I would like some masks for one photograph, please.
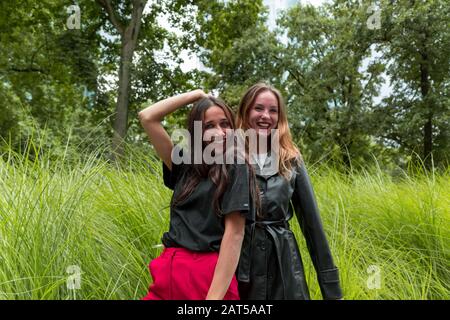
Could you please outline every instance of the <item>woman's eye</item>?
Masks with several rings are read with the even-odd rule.
[[[221,125],[221,127],[225,128],[229,128],[230,127],[230,123],[228,122],[222,122]]]
[[[214,127],[212,124],[206,124],[205,127],[205,129],[210,129]]]
[[[274,109],[271,109],[270,112],[274,113],[278,113],[278,110]]]
[[[264,110],[263,109],[262,107],[255,107],[255,110],[260,111]]]

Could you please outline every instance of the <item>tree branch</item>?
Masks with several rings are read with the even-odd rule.
[[[111,1],[109,0],[96,0],[97,3],[106,10],[109,20],[120,34],[122,35],[124,32],[124,28],[122,24],[118,19],[115,14],[113,7],[112,9]]]
[[[374,77],[374,73],[371,73],[370,77],[368,81],[361,91],[361,94],[359,95],[359,99],[362,99],[364,94],[366,91],[366,90],[372,81]]]
[[[142,21],[142,17],[143,11],[147,2],[147,0],[134,0],[133,3],[133,10],[131,22],[128,28],[132,28],[132,31],[131,38],[134,44],[135,42],[136,44],[140,29],[140,28]]]
[[[12,67],[8,69],[9,71],[25,73],[30,72],[36,72],[41,73],[46,75],[48,74],[47,70],[39,68],[33,67],[29,66],[31,67],[24,68]]]

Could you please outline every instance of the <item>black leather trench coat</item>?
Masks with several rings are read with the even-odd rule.
[[[316,271],[323,299],[338,299],[342,297],[339,279],[338,270],[334,263],[322,225],[312,186],[306,169],[303,162],[296,166],[289,181],[275,171],[271,172],[270,167],[274,159],[268,157],[262,169],[255,165],[255,169],[260,190],[262,218],[247,226],[237,273],[241,299],[261,300],[298,299],[302,300],[310,298],[301,256],[295,236],[289,227],[289,221],[295,213],[306,240],[310,255]]]

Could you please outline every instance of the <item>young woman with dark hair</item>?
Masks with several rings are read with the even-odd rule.
[[[254,221],[256,186],[252,169],[248,164],[232,164],[220,163],[206,164],[202,156],[200,164],[194,162],[198,158],[195,137],[201,136],[201,151],[208,147],[216,158],[226,154],[226,144],[227,130],[234,128],[234,114],[221,100],[206,95],[202,90],[196,90],[160,101],[146,108],[139,113],[140,121],[163,164],[163,172],[164,184],[173,190],[170,212],[170,228],[162,237],[164,248],[163,253],[157,258],[151,261],[149,267],[153,280],[145,300],[159,299],[178,300],[192,299],[196,300],[209,299],[239,299],[238,286],[235,273],[239,260],[246,222]],[[168,134],[160,123],[164,117],[178,109],[196,101],[189,114],[188,129],[190,136],[189,151],[174,146]],[[177,164],[172,155],[189,153],[189,163]],[[200,136],[196,131],[196,120],[201,129]]]

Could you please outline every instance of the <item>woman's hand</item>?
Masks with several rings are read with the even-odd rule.
[[[212,282],[207,295],[206,300],[222,300],[227,292],[237,267],[240,255],[245,229],[245,219],[238,211],[225,215],[225,229],[220,248],[218,261],[215,270]]]
[[[202,89],[197,89],[192,92],[197,96],[199,97],[195,100],[199,100],[203,98],[208,98],[209,96],[209,95],[205,93]]]

